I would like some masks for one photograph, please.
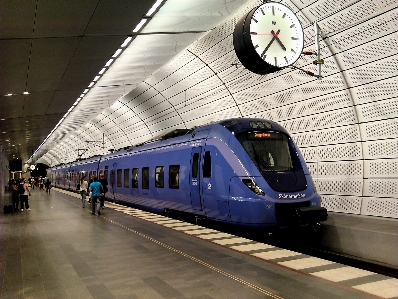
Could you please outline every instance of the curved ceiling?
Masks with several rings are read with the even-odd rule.
[[[316,47],[315,21],[320,29],[320,54],[325,63],[322,67],[322,80],[305,73],[318,71],[313,62],[317,57],[302,55],[293,68],[287,68],[275,73],[262,76],[250,72],[241,65],[235,54],[232,42],[232,34],[237,20],[263,1],[194,1],[168,0],[137,35],[132,33],[132,29],[149,8],[142,0],[140,12],[131,14],[136,17],[125,30],[104,12],[115,32],[105,33],[109,28],[96,20],[106,1],[98,1],[96,10],[85,9],[81,14],[87,13],[85,30],[63,47],[59,46],[60,63],[50,63],[50,57],[43,58],[44,66],[54,65],[55,69],[41,68],[34,58],[40,54],[39,48],[47,49],[63,38],[32,38],[26,43],[17,38],[6,42],[21,42],[21,51],[30,52],[31,62],[24,56],[25,68],[44,72],[41,78],[20,71],[20,76],[13,74],[8,80],[18,82],[21,91],[37,85],[37,90],[25,95],[5,97],[7,90],[2,87],[2,101],[18,101],[26,107],[21,117],[15,107],[4,115],[3,108],[9,107],[1,102],[2,131],[7,120],[9,128],[19,128],[20,140],[33,133],[25,128],[26,121],[35,122],[37,140],[26,142],[23,157],[30,156],[29,150],[37,150],[29,161],[54,165],[108,152],[140,143],[175,128],[186,128],[230,117],[259,117],[274,120],[286,127],[300,147],[322,196],[323,203],[329,210],[394,217],[398,217],[397,197],[398,189],[398,123],[397,119],[398,63],[398,7],[395,0],[359,1],[284,1],[298,16],[304,29],[305,49],[314,51]],[[82,98],[40,147],[41,143],[81,94]],[[102,75],[88,88],[118,48],[123,50],[114,61],[110,61]],[[133,37],[128,46],[120,47],[128,35]],[[86,36],[92,27],[104,31]],[[17,63],[12,51],[8,49],[11,60]],[[83,47],[89,38],[97,41]],[[9,138],[8,133],[3,133],[2,140]],[[37,107],[42,107],[44,112],[39,113]],[[1,72],[2,80],[7,76]],[[37,8],[37,21],[40,15]],[[48,22],[43,29],[50,27]],[[38,85],[32,82],[35,77]]]

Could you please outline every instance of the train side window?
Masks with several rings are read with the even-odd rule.
[[[142,170],[142,189],[149,189],[149,167],[143,167]]]
[[[132,188],[138,188],[138,168],[133,168],[132,171]]]
[[[117,169],[117,187],[122,187],[122,169]]]
[[[180,165],[170,165],[169,168],[169,188],[178,189],[179,187],[179,175]]]
[[[198,176],[198,165],[199,157],[199,153],[195,153],[193,156],[192,167],[192,178],[197,178]]]
[[[124,169],[124,186],[125,188],[129,188],[129,173],[130,169]]]
[[[204,156],[203,169],[203,177],[211,177],[211,158],[210,151],[206,151]]]
[[[159,188],[164,188],[164,166],[156,166],[155,171],[155,186]]]

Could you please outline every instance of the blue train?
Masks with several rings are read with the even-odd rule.
[[[198,218],[244,227],[267,228],[314,225],[327,219],[327,210],[320,206],[320,199],[301,153],[285,129],[277,123],[268,120],[253,118],[235,118],[189,129],[178,129],[142,144],[120,150],[116,152],[54,167],[49,170],[48,176],[57,187],[75,189],[82,175],[86,177],[104,175],[109,183],[106,200],[141,208],[157,213],[172,212],[188,213]]]

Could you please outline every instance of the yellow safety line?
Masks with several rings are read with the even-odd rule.
[[[190,259],[195,262],[204,266],[225,276],[243,284],[264,294],[272,298],[277,299],[284,299],[284,298],[274,294],[264,289],[244,280],[211,265],[190,255],[170,246],[155,239],[139,232],[124,225],[115,221],[104,216],[100,216],[104,219],[123,228],[159,245],[183,256]]]

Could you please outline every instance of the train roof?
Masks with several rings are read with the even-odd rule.
[[[235,134],[238,134],[242,131],[246,131],[251,128],[255,130],[275,130],[284,132],[289,133],[282,126],[277,123],[273,121],[259,118],[232,118],[230,119],[213,122],[199,126],[188,129],[174,129],[172,130],[157,136],[149,140],[148,141],[118,149],[119,150],[110,150],[110,153],[102,156],[94,156],[78,160],[60,165],[54,166],[57,167],[79,163],[95,162],[102,157],[106,158],[110,158],[118,156],[127,155],[134,149],[142,146],[149,145],[154,142],[163,141],[174,138],[190,134],[196,130],[204,127],[218,124],[223,126],[227,129]]]
[[[273,121],[264,119],[256,118],[233,118],[225,120],[216,123],[223,126],[229,130],[234,132],[236,134],[242,131],[247,131],[248,129],[261,130],[272,130],[281,131],[288,134],[285,128]]]

